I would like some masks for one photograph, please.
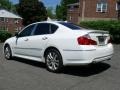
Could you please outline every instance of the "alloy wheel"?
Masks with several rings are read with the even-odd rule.
[[[9,46],[6,46],[4,52],[6,60],[7,59],[11,59],[11,50]]]
[[[62,58],[60,54],[57,50],[51,49],[53,50],[48,51],[47,55],[46,56],[46,65],[48,70],[54,72],[59,72],[61,69],[63,65],[62,62]]]

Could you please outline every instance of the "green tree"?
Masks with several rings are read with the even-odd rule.
[[[8,0],[0,0],[0,8],[5,9],[11,11],[15,11],[15,6]]]
[[[55,18],[55,13],[54,15],[53,8],[52,7],[48,7],[47,9],[47,13],[48,17],[49,17],[53,19]]]
[[[78,2],[80,0],[61,0],[61,1],[60,5],[57,5],[56,8],[56,16],[58,20],[66,20],[67,18],[67,5],[69,4]]]
[[[61,11],[62,11],[61,7],[62,6],[58,5],[56,7],[56,17],[58,20],[62,20],[63,18]]]
[[[22,16],[23,20],[23,24],[26,25],[39,21],[42,21],[47,19],[47,13],[46,8],[42,2],[37,0],[19,0],[19,4],[17,8],[18,14],[20,14]]]

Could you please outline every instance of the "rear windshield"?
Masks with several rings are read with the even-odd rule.
[[[80,30],[82,28],[72,23],[68,22],[58,22],[61,24],[73,30]]]

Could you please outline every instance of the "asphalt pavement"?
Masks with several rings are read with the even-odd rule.
[[[97,64],[84,67],[78,66],[65,67],[63,71],[62,72],[57,74],[53,73],[47,71],[44,64],[39,62],[31,61],[23,59],[17,58],[13,60],[6,60],[2,52],[2,48],[3,44],[0,43],[0,90],[120,90],[120,45],[114,45],[115,51],[113,58],[109,61],[106,61],[102,63]]]

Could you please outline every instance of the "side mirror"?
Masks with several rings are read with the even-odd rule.
[[[18,39],[18,32],[16,32],[15,35]]]

